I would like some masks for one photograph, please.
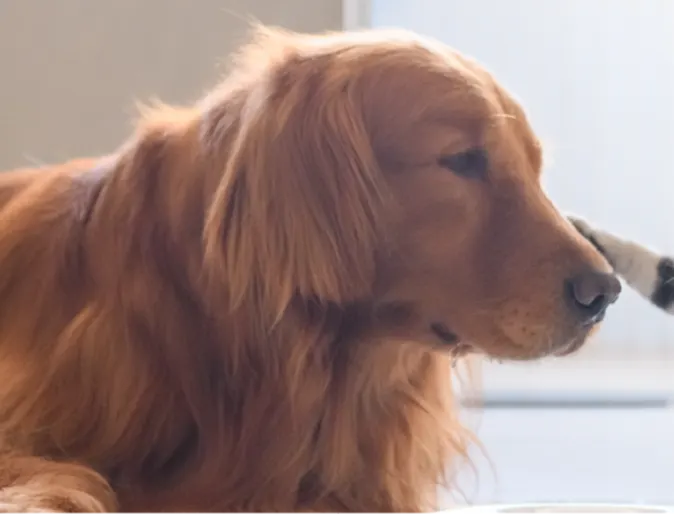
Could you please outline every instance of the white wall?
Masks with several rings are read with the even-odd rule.
[[[552,161],[544,178],[545,187],[561,209],[576,212],[604,226],[664,250],[674,251],[674,1],[664,0],[373,0],[371,12],[373,26],[401,26],[436,37],[483,62],[524,103],[538,132],[546,144]],[[594,347],[612,352],[621,349],[674,357],[674,321],[653,309],[629,291],[609,315]]]

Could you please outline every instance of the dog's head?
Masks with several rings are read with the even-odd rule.
[[[94,229],[99,276],[96,281],[124,294],[120,315],[128,316],[151,355],[171,367],[164,375],[181,388],[174,396],[190,408],[182,414],[199,437],[201,469],[170,494],[197,499],[210,507],[208,491],[255,510],[315,510],[416,511],[434,507],[433,497],[453,455],[466,455],[464,432],[454,413],[450,356],[473,350],[499,358],[527,359],[577,349],[618,294],[619,285],[603,258],[553,207],[540,188],[541,150],[521,108],[483,69],[440,44],[403,32],[377,31],[307,36],[260,29],[256,39],[240,53],[228,78],[192,110],[160,109],[145,119],[138,136],[124,148],[93,216],[115,227],[106,238]],[[126,226],[135,233],[121,257],[119,247]],[[119,295],[108,295],[117,310]]]
[[[619,285],[603,258],[560,215],[540,188],[541,148],[520,106],[484,69],[438,43],[403,32],[377,32],[306,36],[262,30],[255,42],[242,53],[229,80],[204,102],[206,145],[226,151],[206,226],[207,257],[225,274],[231,308],[251,299],[272,327],[293,305],[303,305],[309,313],[323,309],[358,310],[349,329],[377,339],[414,341],[459,350],[475,349],[498,358],[522,359],[569,352],[579,347],[619,293]]]

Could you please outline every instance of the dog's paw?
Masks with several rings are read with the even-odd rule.
[[[22,503],[8,503],[0,500],[0,514],[65,514],[51,509],[44,509],[40,507],[31,507]]]

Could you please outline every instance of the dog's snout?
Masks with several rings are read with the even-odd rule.
[[[621,291],[621,285],[618,279],[614,274],[597,271],[588,271],[575,275],[567,280],[566,291],[572,308],[581,318],[584,323],[593,323],[601,320],[608,306],[616,301]]]

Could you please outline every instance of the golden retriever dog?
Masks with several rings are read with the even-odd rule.
[[[303,35],[262,28],[237,56],[225,81],[193,106],[181,109],[158,105],[144,113],[134,135],[107,157],[3,174],[0,183],[0,433],[3,451],[0,463],[0,511],[212,510],[231,511],[423,511],[436,508],[436,491],[466,451],[467,438],[452,399],[452,360],[471,352],[501,359],[532,359],[576,351],[619,293],[619,284],[603,257],[559,214],[540,188],[541,148],[519,104],[480,66],[438,43],[406,32],[376,31]]]

